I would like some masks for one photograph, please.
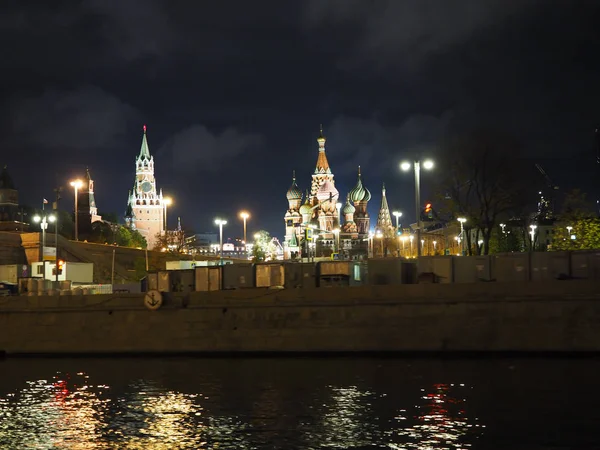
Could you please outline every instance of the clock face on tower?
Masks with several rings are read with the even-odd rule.
[[[150,183],[151,182],[145,181],[141,184],[141,188],[144,193],[146,193],[150,192],[152,188],[152,184]]]

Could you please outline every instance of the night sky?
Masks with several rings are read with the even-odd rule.
[[[596,1],[474,0],[381,0],[231,1],[203,2],[155,0],[4,1],[0,18],[1,66],[0,145],[2,157],[20,191],[21,203],[35,205],[52,196],[53,188],[83,174],[88,165],[96,184],[98,210],[123,214],[134,177],[134,159],[139,152],[143,124],[147,124],[150,150],[155,159],[157,183],[175,202],[169,213],[171,225],[180,215],[185,226],[196,231],[216,230],[212,220],[218,215],[229,219],[226,235],[242,234],[237,212],[246,208],[252,215],[248,230],[265,229],[282,238],[284,231],[285,195],[295,168],[301,189],[308,188],[317,157],[319,124],[323,123],[329,161],[340,193],[344,196],[356,180],[356,166],[361,164],[365,185],[374,193],[369,212],[377,218],[382,181],[386,183],[390,208],[404,211],[406,219],[414,219],[413,177],[398,171],[398,163],[417,154],[435,157],[441,137],[486,125],[517,137],[525,149],[523,164],[540,163],[562,190],[579,185],[595,197],[600,190],[594,132],[600,121],[600,3]],[[430,194],[436,171],[423,176],[424,201]],[[72,208],[72,192],[66,192],[61,208]],[[532,179],[532,190],[544,187],[542,176]]]

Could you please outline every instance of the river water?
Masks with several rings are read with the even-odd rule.
[[[599,391],[600,359],[470,359],[278,358],[267,359],[137,358],[49,359],[8,359],[0,362],[0,449],[350,449],[600,449],[600,396]]]

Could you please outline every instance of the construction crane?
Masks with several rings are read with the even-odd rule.
[[[547,198],[543,196],[543,191],[539,191],[540,199],[538,203],[538,219],[552,219],[554,216],[554,202],[555,200],[554,195],[554,191],[558,190],[560,187],[554,184],[549,176],[546,172],[540,165],[536,163],[535,166],[542,175],[546,181],[547,187],[550,191]]]

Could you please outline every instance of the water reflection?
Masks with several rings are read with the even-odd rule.
[[[422,450],[461,449],[472,447],[470,441],[474,440],[482,434],[484,426],[479,424],[477,418],[469,419],[467,412],[465,385],[443,384],[434,384],[430,389],[421,389],[422,393],[419,403],[414,406],[411,419],[411,411],[402,408],[395,418],[398,423],[398,429],[393,431],[389,434],[404,444],[403,448],[410,448]]]
[[[506,444],[496,448],[548,449],[535,441],[555,429],[553,445],[572,449],[572,443],[585,437],[587,448],[598,448],[595,428],[600,418],[600,412],[589,407],[596,392],[585,387],[596,381],[592,376],[600,370],[600,362],[548,364],[539,369],[533,362],[529,367],[479,362],[454,362],[297,359],[249,360],[207,360],[182,358],[169,360],[9,360],[0,362],[0,449],[236,449],[416,449],[427,450],[483,448],[502,442]],[[560,406],[570,402],[585,402],[566,410]]]

